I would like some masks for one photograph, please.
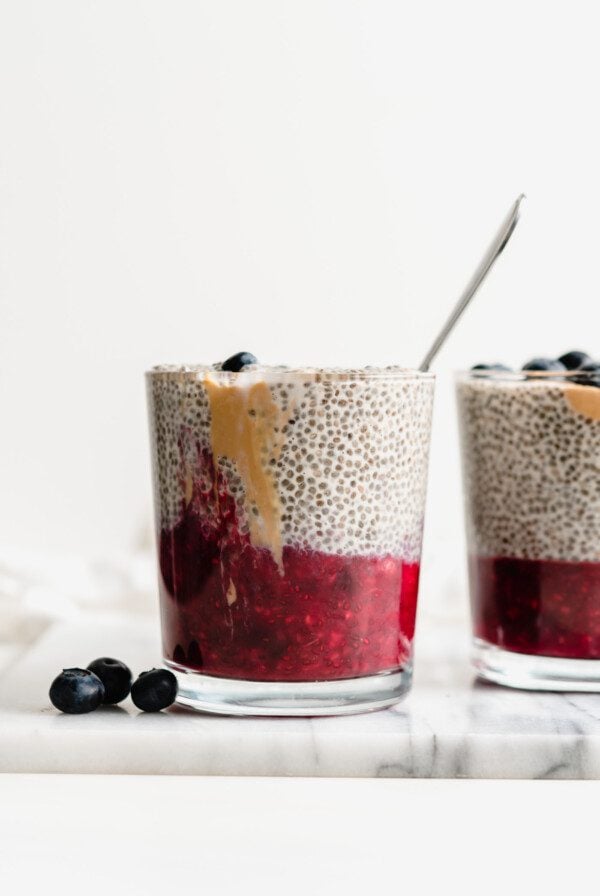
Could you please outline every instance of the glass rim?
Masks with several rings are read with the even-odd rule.
[[[410,382],[425,381],[435,381],[435,373],[421,371],[417,369],[397,366],[344,368],[340,367],[286,367],[253,365],[238,372],[222,371],[211,365],[195,364],[164,365],[155,366],[146,370],[144,375],[148,379],[197,380],[209,375],[218,382],[243,384],[245,378],[248,383],[262,381],[294,381],[306,379],[318,382],[345,382],[375,380],[398,380]]]
[[[455,372],[455,379],[463,380],[522,383],[526,382],[549,383],[569,383],[577,385],[584,385],[588,382],[593,383],[600,381],[600,371],[580,370],[547,371],[513,370],[471,370],[459,370]]]

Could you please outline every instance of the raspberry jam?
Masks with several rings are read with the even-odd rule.
[[[505,557],[471,557],[469,563],[475,636],[506,650],[540,656],[583,659],[600,659],[600,563],[545,560],[528,560]]]
[[[175,663],[209,675],[250,680],[298,682],[341,679],[400,669],[410,658],[414,629],[420,565],[390,556],[343,556],[283,547],[283,575],[269,551],[254,546],[230,524],[218,529],[207,527],[193,510],[188,510],[173,530],[160,532],[160,588],[165,656]]]

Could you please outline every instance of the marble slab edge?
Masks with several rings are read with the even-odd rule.
[[[419,656],[421,674],[409,699],[394,709],[343,718],[297,719],[245,719],[209,716],[178,708],[158,714],[141,714],[128,699],[118,708],[104,708],[85,716],[64,716],[52,709],[46,697],[50,679],[64,665],[86,665],[94,656],[112,654],[127,660],[137,672],[158,662],[160,655],[156,622],[148,619],[83,619],[51,628],[33,648],[0,677],[0,772],[333,777],[430,778],[600,779],[600,698],[595,695],[539,695],[474,684],[463,657],[451,655],[457,634],[438,632],[436,648]],[[438,661],[446,649],[444,664]]]

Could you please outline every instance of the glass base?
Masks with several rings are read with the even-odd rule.
[[[472,662],[479,676],[490,681],[510,687],[531,690],[600,692],[600,660],[559,658],[529,655],[508,651],[477,638],[473,640]]]
[[[187,670],[166,660],[165,665],[177,676],[179,687],[177,703],[204,712],[240,716],[307,716],[340,715],[372,711],[390,706],[400,701],[410,688],[412,677],[412,667],[406,667],[402,670],[357,678],[329,681],[281,683],[277,682],[260,682],[214,677]]]

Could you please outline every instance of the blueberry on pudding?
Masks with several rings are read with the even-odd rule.
[[[559,357],[559,360],[567,370],[575,370],[581,368],[592,360],[586,353],[578,350],[572,350]]]
[[[552,372],[560,372],[566,370],[565,365],[560,360],[548,358],[538,357],[529,361],[523,365],[522,370],[527,371]]]
[[[249,366],[258,364],[258,362],[255,356],[248,352],[242,351],[230,357],[221,364],[221,371],[238,372]]]

